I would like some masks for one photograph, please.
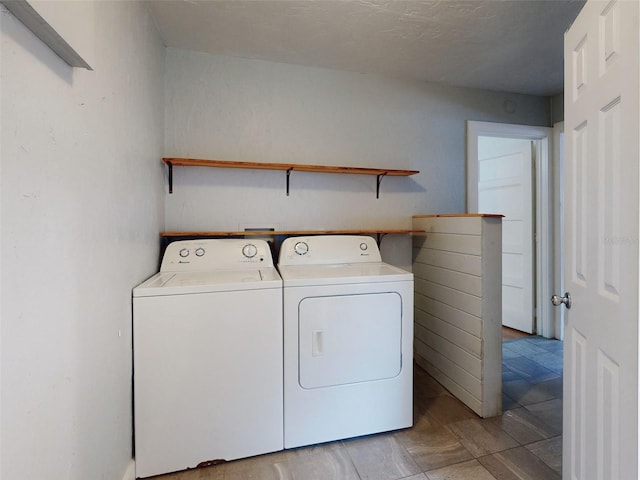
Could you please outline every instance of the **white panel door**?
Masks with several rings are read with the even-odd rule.
[[[639,60],[638,1],[588,1],[565,38],[565,271],[564,275],[565,287],[572,296],[572,307],[566,311],[564,376],[563,479],[638,479],[638,204]]]
[[[534,212],[534,204],[532,182],[533,161],[531,140],[480,136],[478,140],[478,211],[489,213],[497,212],[504,215],[502,226],[502,322],[505,326],[530,333],[534,332],[534,242],[533,238]]]

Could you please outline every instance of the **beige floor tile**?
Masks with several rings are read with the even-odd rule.
[[[396,433],[396,436],[401,442],[414,460],[423,471],[431,470],[468,460],[473,459],[473,456],[444,425],[436,424],[423,424],[415,426],[413,429]]]
[[[462,445],[477,458],[483,456],[518,446],[518,443],[495,423],[490,420],[476,418],[461,421],[448,424],[447,426],[456,436]]]
[[[436,421],[444,425],[462,420],[469,419],[478,418],[476,414],[458,400],[449,395],[441,395],[424,401],[425,414],[427,414]]]
[[[392,434],[384,434],[357,439],[344,442],[348,452],[362,480],[396,480],[419,473],[422,471],[398,439]]]
[[[555,427],[549,425],[543,420],[524,407],[520,407],[506,412],[502,415],[489,420],[497,425],[522,445],[550,438],[558,434]]]
[[[352,461],[345,447],[332,445],[324,448],[320,448],[312,449],[312,453],[306,453],[300,454],[292,453],[288,458],[288,465],[292,480],[361,480]]]
[[[441,395],[447,394],[447,390],[432,377],[427,374],[423,370],[424,374],[414,374],[414,397],[418,402],[422,399],[430,398]],[[416,367],[418,370],[420,367]]]
[[[563,376],[559,376],[554,378],[537,383],[538,388],[552,396],[557,399],[561,399],[563,396]]]
[[[549,389],[539,385],[535,384],[523,379],[516,380],[503,382],[503,392],[509,397],[521,405],[529,405],[550,400],[554,398],[553,394],[549,392]]]
[[[274,453],[226,463],[224,480],[293,480],[289,468],[287,459],[284,452]]]
[[[428,413],[424,405],[416,405],[416,408],[414,410],[414,422],[412,427],[408,429],[400,430],[399,432],[407,431],[411,431],[428,430],[435,426],[442,426],[442,423],[433,416]]]
[[[529,451],[524,447],[520,447],[491,455],[478,459],[495,477],[501,480],[561,480],[561,476],[539,458]]]
[[[562,435],[545,440],[527,445],[526,448],[538,457],[560,475],[562,474]]]
[[[169,474],[149,478],[151,480],[224,480],[224,474],[225,464],[219,464],[219,465],[203,468],[192,469]]]
[[[311,455],[315,454],[319,452],[329,451],[339,449],[343,449],[343,443],[340,439],[339,441],[330,442],[319,444],[296,448],[287,450],[284,452],[286,456],[289,460],[299,457],[307,455]]]
[[[548,429],[553,432],[555,436],[562,434],[562,399],[555,399],[531,405],[524,407],[541,421],[544,422]]]
[[[496,478],[476,460],[472,460],[466,462],[460,463],[435,470],[426,472],[427,478],[430,480],[496,480]]]

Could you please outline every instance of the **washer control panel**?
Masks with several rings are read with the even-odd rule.
[[[253,268],[257,266],[272,267],[273,261],[270,246],[265,240],[251,239],[201,239],[199,240],[185,240],[172,242],[167,247],[164,253],[160,271],[165,272],[196,271],[204,271],[227,268],[243,268],[243,266]]]
[[[290,237],[284,240],[281,246],[278,265],[323,265],[353,263],[369,263],[382,261],[377,243],[372,237],[366,236],[342,235],[317,235],[319,236]]]

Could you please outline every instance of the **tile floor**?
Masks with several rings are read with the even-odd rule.
[[[562,387],[562,342],[534,336],[503,341],[503,416],[482,420],[451,395],[420,367],[415,366],[414,405],[414,426],[408,429],[280,452],[226,463],[210,467],[154,477],[158,480],[340,480],[516,480],[548,480],[561,479]]]

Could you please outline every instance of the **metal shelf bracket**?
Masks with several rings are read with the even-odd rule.
[[[376,198],[379,199],[380,186],[382,181],[383,177],[387,175],[386,171],[385,173],[379,174],[377,176]]]
[[[290,175],[293,168],[288,168],[286,171],[286,195],[289,196],[290,186]]]
[[[387,234],[388,233],[382,232],[377,232],[376,235],[376,239],[378,247],[380,248],[382,240]]]

